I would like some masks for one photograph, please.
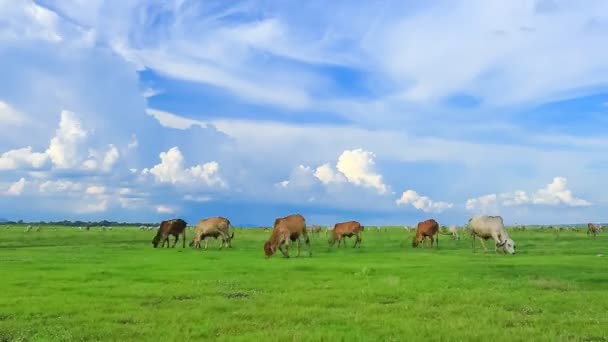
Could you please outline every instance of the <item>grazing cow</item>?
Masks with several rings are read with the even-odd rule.
[[[221,249],[225,246],[231,248],[231,241],[234,236],[234,232],[229,236],[229,231],[231,224],[229,220],[223,217],[213,217],[205,219],[199,220],[195,230],[193,239],[189,246],[196,248],[200,248],[201,239],[205,241],[205,249],[208,249],[208,239],[211,237],[215,238],[222,237],[222,242],[219,249]]]
[[[30,225],[27,226],[25,231],[28,232],[30,232],[32,230],[32,226]]]
[[[445,229],[445,231],[446,232],[442,231],[439,232],[443,235],[450,235],[452,240],[460,240],[460,235],[459,235],[457,227],[455,225],[451,225]]]
[[[318,235],[320,234],[322,229],[321,226],[317,225],[313,225],[310,227],[310,231],[314,234]]]
[[[332,236],[329,241],[330,246],[334,245],[337,240],[338,242],[338,247],[340,247],[340,243],[343,243],[344,248],[346,245],[345,238],[355,236],[356,240],[353,248],[360,246],[362,240],[361,237],[361,233],[365,228],[359,222],[355,221],[344,222],[335,224],[333,230]]]
[[[601,230],[601,225],[590,223],[588,225],[587,236],[592,235],[595,237]]]
[[[169,235],[172,235],[176,238],[172,247],[174,248],[179,239],[179,235],[183,235],[183,248],[185,248],[186,231],[185,229],[187,224],[184,220],[180,219],[172,219],[174,220],[162,221],[156,235],[151,242],[156,249],[160,243],[162,249],[166,243],[169,248]]]
[[[475,242],[476,238],[480,238],[480,242],[485,251],[487,251],[484,241],[492,238],[495,242],[495,251],[501,250],[505,253],[511,254],[515,254],[515,250],[516,248],[515,243],[509,236],[504,226],[503,220],[501,216],[475,216],[468,220],[468,225],[472,239],[472,243],[473,251],[475,251]]]
[[[268,241],[264,244],[264,251],[267,258],[275,254],[278,247],[285,258],[289,258],[289,254],[288,251],[290,243],[297,240],[298,242],[298,257],[300,254],[300,240],[303,236],[306,245],[308,246],[309,256],[312,256],[310,241],[307,232],[305,218],[299,214],[294,214],[282,218],[278,218],[275,220],[273,229]]]
[[[439,230],[439,225],[437,221],[433,219],[431,219],[418,223],[416,231],[416,236],[413,238],[412,245],[415,248],[425,240],[428,238],[430,239],[430,243],[431,249],[435,241],[434,237],[436,234],[436,248],[438,248]]]

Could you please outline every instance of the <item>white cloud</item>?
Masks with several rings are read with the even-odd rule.
[[[567,179],[563,177],[554,177],[551,183],[530,195],[524,191],[520,190],[499,195],[493,194],[487,195],[472,199],[467,200],[466,204],[467,210],[479,210],[483,212],[497,212],[499,204],[506,207],[511,207],[529,205],[548,205],[550,206],[563,205],[574,207],[582,207],[592,205],[589,201],[579,198],[573,196],[571,191],[567,187]]]
[[[156,208],[157,213],[164,214],[173,214],[175,211],[175,209],[171,207],[164,205],[157,205]]]
[[[27,120],[25,115],[11,107],[9,104],[0,100],[0,127],[5,126],[22,126]]]
[[[187,201],[198,202],[208,202],[212,200],[213,199],[209,196],[196,196],[188,194],[184,196],[183,199]]]
[[[553,205],[564,204],[570,206],[578,207],[579,206],[588,206],[592,204],[589,201],[574,197],[569,189],[567,189],[567,179],[563,177],[554,177],[552,183],[548,184],[545,188],[538,190],[532,198],[532,204]]]
[[[87,131],[82,128],[82,123],[74,113],[65,110],[61,112],[59,127],[56,131],[56,135],[51,140],[49,147],[46,152],[49,157],[55,166],[59,168],[71,168],[76,166],[81,158],[82,145],[85,141],[88,135]]]
[[[49,159],[47,153],[41,153],[33,152],[32,147],[27,147],[8,151],[0,155],[0,170],[11,170],[23,168],[28,168],[39,169],[44,167],[47,163]]]
[[[88,203],[81,207],[78,211],[82,213],[90,213],[103,212],[107,211],[109,207],[108,202],[106,198],[102,199],[98,202],[94,203]]]
[[[25,178],[20,178],[17,182],[13,183],[8,189],[5,194],[11,196],[17,196],[21,195],[24,190],[26,183],[26,182]]]
[[[494,214],[498,213],[497,198],[497,194],[489,194],[485,195],[475,198],[466,200],[466,209],[471,211],[475,211],[484,214]]]
[[[204,122],[197,120],[190,119],[179,116],[172,113],[149,108],[146,111],[148,115],[152,116],[158,120],[161,125],[165,127],[185,130],[193,126],[199,126],[204,128],[208,126]]]
[[[52,181],[48,180],[50,181],[45,181],[39,185],[39,191],[43,193],[60,193],[79,192],[83,190],[83,185],[79,183],[65,180],[58,180]]]
[[[324,184],[337,183],[346,182],[346,177],[342,174],[336,171],[328,162],[316,168],[314,176],[320,181]]]
[[[118,150],[114,145],[110,145],[109,148],[104,157],[101,166],[102,170],[106,171],[110,171],[119,159],[120,155]]]
[[[96,186],[91,186],[87,187],[85,192],[86,194],[95,195],[100,195],[105,194],[106,190],[105,186],[95,185]]]
[[[198,184],[213,187],[224,187],[226,185],[219,173],[219,164],[214,161],[209,162],[199,165],[193,166],[189,168],[184,168],[184,157],[178,147],[174,147],[165,152],[161,152],[160,155],[161,162],[150,169],[144,169],[141,174],[149,174],[153,175],[156,181],[161,183],[182,184]]]
[[[354,150],[347,150],[342,153],[339,158],[336,166],[338,171],[340,171],[349,182],[361,186],[374,188],[381,194],[386,193],[387,189],[386,185],[383,183],[382,176],[375,171],[375,160],[374,162],[375,155],[371,152],[365,151],[362,149],[356,149]]]
[[[440,213],[444,211],[453,207],[453,204],[445,202],[437,201],[437,202],[432,200],[428,197],[419,195],[416,191],[408,190],[403,192],[401,197],[395,201],[397,205],[406,205],[410,204],[417,209],[429,213]]]

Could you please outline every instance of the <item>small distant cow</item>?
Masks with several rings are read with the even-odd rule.
[[[234,236],[234,232],[229,236],[229,231],[231,224],[227,218],[221,217],[213,217],[205,219],[199,220],[195,230],[193,239],[190,246],[194,248],[200,248],[201,239],[205,241],[205,245],[204,249],[208,249],[208,239],[211,237],[216,238],[221,237],[222,241],[220,248],[226,247],[231,248],[231,241]]]
[[[156,235],[151,242],[156,249],[160,243],[162,249],[166,243],[169,248],[169,235],[172,235],[176,238],[172,247],[174,248],[178,241],[181,234],[183,237],[183,248],[185,248],[186,232],[186,222],[181,219],[172,219],[174,220],[162,221]]]
[[[601,225],[597,224],[589,223],[588,226],[587,235],[593,235],[595,238],[597,235],[601,230]]]
[[[480,242],[484,250],[487,251],[484,241],[491,238],[495,240],[495,251],[501,250],[505,253],[514,254],[516,248],[515,243],[509,236],[504,226],[503,220],[501,216],[475,216],[468,220],[468,225],[472,240],[473,251],[475,251],[475,242],[476,238],[480,238]]]
[[[274,226],[268,241],[264,244],[264,251],[267,258],[275,254],[278,248],[286,259],[290,257],[288,251],[290,243],[297,240],[298,256],[300,255],[300,239],[303,237],[309,251],[309,256],[312,256],[312,254],[309,237],[307,232],[305,218],[299,214],[294,214],[281,218],[277,218],[274,223]]]
[[[451,225],[448,227],[444,227],[445,229],[440,230],[440,234],[445,235],[450,235],[452,240],[460,240],[460,236],[457,228],[455,225]]]
[[[311,226],[310,227],[310,231],[314,234],[318,235],[320,234],[322,229],[321,226],[317,225],[313,225]]]
[[[362,240],[361,237],[361,233],[365,228],[359,222],[355,221],[344,222],[335,224],[333,230],[332,236],[329,241],[330,246],[334,245],[337,240],[338,242],[338,246],[339,248],[342,242],[344,247],[346,246],[345,238],[355,236],[356,240],[353,247],[360,246]]]
[[[436,248],[438,248],[439,241],[439,226],[438,222],[433,219],[431,219],[418,223],[416,231],[416,236],[413,238],[412,245],[414,248],[421,244],[426,238],[430,238],[430,243],[431,249],[435,241],[434,237],[436,234]]]

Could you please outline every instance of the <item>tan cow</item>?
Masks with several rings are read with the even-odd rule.
[[[335,224],[333,230],[332,236],[329,241],[330,246],[334,245],[336,241],[338,241],[338,248],[342,242],[344,247],[346,246],[345,238],[355,236],[356,240],[354,246],[355,247],[360,246],[362,240],[361,237],[361,233],[365,228],[359,222],[355,221],[344,222]]]
[[[434,237],[436,234],[436,248],[438,248],[439,230],[439,226],[438,222],[433,219],[430,219],[425,221],[418,223],[416,231],[416,235],[413,239],[412,244],[413,247],[416,247],[423,242],[426,238],[430,239],[431,246],[432,248],[435,241]]]
[[[154,248],[158,247],[159,243],[161,244],[161,248],[163,248],[166,242],[169,248],[169,235],[172,235],[176,238],[172,247],[174,247],[178,241],[180,235],[183,235],[183,248],[185,248],[186,232],[186,227],[187,225],[185,221],[181,219],[172,219],[174,220],[162,221],[156,235],[152,241]]]
[[[303,236],[306,245],[308,246],[309,256],[312,256],[312,254],[309,237],[307,232],[305,218],[299,214],[294,214],[281,218],[277,218],[274,223],[274,226],[268,241],[264,244],[264,250],[266,257],[270,257],[276,253],[277,247],[286,259],[290,257],[288,251],[290,243],[297,240],[298,256],[300,255],[300,240]]]
[[[318,235],[320,234],[322,229],[321,226],[317,225],[312,225],[309,230],[310,230],[312,234]]]
[[[592,235],[595,237],[601,230],[601,225],[594,224],[589,222],[588,227],[587,235]]]
[[[195,230],[193,239],[189,246],[196,248],[200,248],[201,239],[205,241],[205,245],[204,249],[208,249],[208,240],[211,236],[216,239],[221,236],[223,242],[219,245],[221,250],[225,245],[225,247],[231,248],[231,241],[235,235],[233,231],[231,236],[229,232],[231,225],[230,221],[223,217],[212,217],[205,219],[199,220]]]

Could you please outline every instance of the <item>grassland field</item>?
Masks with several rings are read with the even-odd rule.
[[[262,247],[270,233],[259,229],[236,229],[232,249],[218,250],[220,240],[211,240],[209,250],[181,249],[152,249],[151,240],[155,232],[118,227],[110,231],[80,231],[73,227],[44,228],[40,231],[25,232],[24,226],[0,230],[0,341],[314,341],[608,341],[608,232],[593,238],[582,232],[513,231],[510,236],[517,242],[517,256],[495,254],[490,240],[490,251],[473,253],[468,236],[457,242],[441,235],[439,249],[411,248],[412,233],[398,228],[363,232],[362,248],[352,249],[354,239],[349,240],[346,248],[329,248],[324,233],[312,237],[313,257],[308,257],[303,247],[301,257],[295,257],[296,249],[292,247],[290,260],[277,255],[265,260]]]

